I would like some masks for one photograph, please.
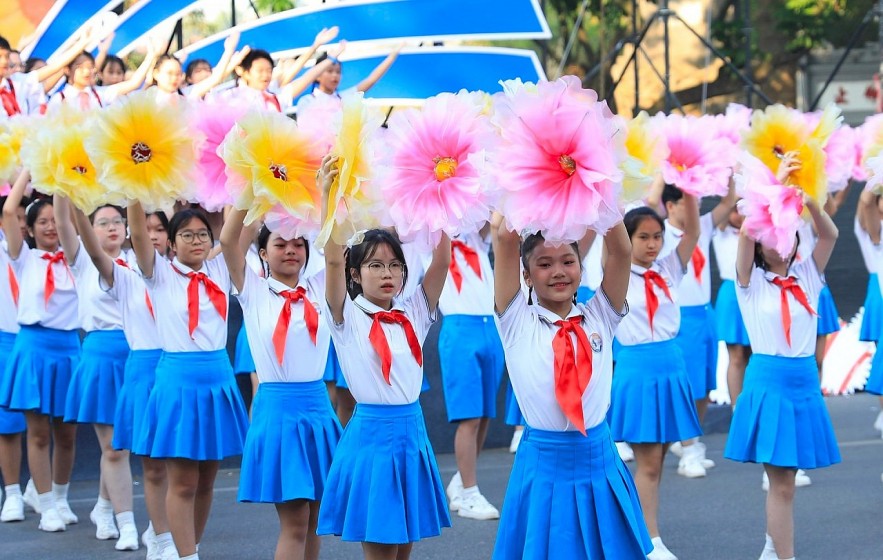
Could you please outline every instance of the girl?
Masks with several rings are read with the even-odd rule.
[[[64,196],[57,196],[55,202],[55,217],[61,245],[77,284],[80,325],[86,333],[79,365],[72,376],[66,404],[65,421],[93,424],[101,450],[99,499],[89,518],[96,526],[96,538],[100,540],[117,539],[116,550],[138,550],[138,536],[132,509],[132,479],[128,452],[115,450],[112,444],[117,396],[123,383],[125,365],[130,349],[123,330],[123,319],[119,303],[100,286],[100,273],[82,247],[72,220],[71,204]],[[108,259],[125,262],[122,246],[126,239],[126,223],[120,208],[113,206],[102,206],[87,219],[89,228]],[[114,512],[119,529],[114,524]]]
[[[822,275],[832,253],[838,232],[830,217],[812,200],[806,199],[806,205],[818,233],[818,239],[810,257],[794,265],[799,235],[789,256],[784,259],[775,251],[757,243],[743,233],[740,238],[736,264],[738,286],[737,297],[751,342],[753,352],[746,372],[742,394],[735,409],[725,450],[725,457],[742,462],[762,463],[770,484],[766,505],[767,537],[761,560],[794,559],[793,502],[797,468],[819,468],[840,462],[840,456],[829,416],[823,400],[814,356],[818,317],[810,302],[816,302],[823,285]],[[784,156],[776,177],[783,185],[791,172],[800,167],[795,153],[789,152]]]
[[[107,55],[102,63],[97,81],[99,86],[110,86],[124,82],[127,68],[124,61],[119,57],[115,55]]]
[[[877,272],[883,260],[881,256],[881,231],[883,224],[883,198],[868,191],[863,191],[860,196],[857,210],[855,231],[864,260],[869,271],[869,283],[864,306],[864,315],[861,327],[861,339],[871,341],[878,345],[880,335],[880,321],[883,310],[883,297],[881,297],[881,286]],[[880,404],[883,408],[883,352],[875,352],[870,375],[866,383],[865,390],[871,393],[880,395]],[[883,433],[883,411],[880,410],[873,427]]]
[[[165,100],[175,100],[179,97],[187,97],[193,99],[202,99],[215,87],[219,85],[238,63],[234,58],[245,56],[248,52],[236,53],[235,49],[239,40],[239,32],[234,32],[224,40],[224,52],[215,68],[207,78],[183,90],[181,88],[183,75],[181,63],[174,55],[164,54],[157,59],[151,74],[152,80],[156,87],[155,92],[159,97]]]
[[[637,467],[635,478],[647,527],[653,543],[653,551],[647,556],[651,560],[677,560],[661,540],[657,522],[659,490],[665,453],[670,442],[687,440],[701,434],[684,359],[679,346],[675,341],[680,325],[680,315],[678,287],[685,273],[700,234],[698,204],[694,196],[683,194],[683,233],[677,246],[667,257],[657,260],[664,242],[664,222],[651,208],[643,207],[628,211],[623,220],[632,244],[631,270],[628,279],[628,298],[630,310],[617,329],[616,336],[622,346],[618,353],[616,371],[613,378],[611,403],[608,416],[614,439],[631,444]]]
[[[89,52],[83,51],[76,56],[68,65],[65,71],[67,83],[61,90],[50,98],[49,107],[62,103],[75,103],[81,110],[97,109],[106,106],[111,103],[118,97],[133,91],[142,85],[156,59],[156,53],[154,47],[150,43],[145,59],[130,78],[112,85],[94,86],[95,70],[95,59]]]
[[[139,202],[128,207],[133,249],[152,300],[163,354],[157,366],[155,383],[149,397],[143,431],[134,435],[136,453],[166,460],[169,487],[166,502],[166,512],[176,548],[181,559],[198,559],[197,544],[201,540],[210,511],[214,481],[222,458],[241,454],[247,423],[247,417],[225,349],[226,343],[228,295],[231,285],[229,272],[222,256],[209,257],[213,238],[208,220],[201,211],[189,208],[177,212],[168,225],[171,248],[177,255],[172,262],[159,258],[149,237],[145,215]]]
[[[222,249],[251,334],[250,341],[260,383],[252,411],[252,423],[249,429],[243,454],[239,493],[239,501],[273,503],[276,507],[281,527],[275,558],[319,558],[320,540],[316,534],[319,505],[333,455],[342,430],[330,402],[322,380],[329,351],[330,334],[317,309],[324,295],[322,274],[303,279],[302,273],[309,259],[309,246],[303,238],[287,240],[263,227],[258,238],[259,255],[267,273],[264,279],[246,264],[246,257],[239,244],[245,211],[236,210],[229,214],[221,234]]]
[[[521,245],[522,273],[532,295],[525,297],[519,279],[519,235],[501,227],[502,216],[495,216],[495,307],[498,315],[510,378],[527,424],[510,476],[493,558],[644,558],[651,546],[630,472],[619,458],[604,415],[609,404],[612,369],[612,340],[617,325],[627,313],[626,291],[630,254],[628,236],[621,222],[613,227],[603,239],[608,253],[599,292],[585,305],[575,303],[582,267],[577,244],[547,244],[541,234],[529,235]],[[535,294],[536,304],[529,304]]]
[[[319,517],[318,534],[336,534],[346,541],[361,541],[366,560],[407,560],[414,541],[441,534],[441,528],[451,526],[443,489],[418,400],[423,380],[421,344],[437,314],[436,309],[450,263],[451,245],[444,235],[423,278],[422,289],[401,303],[396,299],[407,280],[407,266],[400,242],[389,231],[371,229],[347,251],[330,240],[325,247],[326,275],[326,316],[347,383],[358,404],[342,437],[329,473]],[[327,209],[329,192],[337,171],[337,157],[325,156],[318,177],[323,193],[323,216]]]
[[[38,495],[35,502],[41,513],[40,529],[49,532],[65,531],[66,525],[79,521],[68,505],[67,496],[75,451],[76,425],[63,423],[67,393],[71,377],[79,362],[80,344],[78,332],[77,297],[73,276],[60,249],[51,199],[41,199],[31,204],[26,215],[29,236],[33,239],[33,249],[25,244],[16,220],[16,212],[30,177],[29,173],[23,172],[16,181],[3,207],[3,227],[6,238],[5,250],[18,280],[19,296],[17,319],[20,328],[0,383],[0,406],[13,410],[24,411],[27,425],[27,448],[29,469]],[[50,462],[50,442],[53,450]]]

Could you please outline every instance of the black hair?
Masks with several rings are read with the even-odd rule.
[[[19,204],[20,207],[25,208],[29,205],[30,201],[27,197],[22,197]],[[8,197],[6,196],[0,196],[0,210],[4,206]]]
[[[110,204],[104,204],[97,207],[93,212],[89,214],[88,218],[90,222],[94,225],[94,219],[97,212],[105,208],[111,208],[117,211],[121,217],[125,219],[126,215],[125,210],[121,207],[116,205]]]
[[[181,67],[181,63],[178,58],[171,54],[165,53],[158,57],[153,67],[153,72],[156,72],[165,61],[171,60],[175,62]]]
[[[188,62],[185,68],[185,79],[189,83],[198,66],[203,65],[208,66],[211,72],[212,67],[208,60],[202,58],[198,58],[192,60]]]
[[[156,216],[160,221],[163,228],[168,232],[170,223],[168,217],[164,211],[158,211],[146,214],[147,217],[152,216]]]
[[[253,49],[245,56],[240,65],[240,67],[245,71],[249,71],[256,60],[264,59],[270,63],[271,67],[276,66],[269,52],[262,49]]]
[[[638,207],[627,212],[623,218],[623,222],[626,228],[630,240],[633,237],[641,222],[647,219],[654,219],[665,232],[665,225],[663,219],[652,208],[646,207]]]
[[[51,197],[40,197],[42,198],[37,198],[30,204],[26,208],[26,224],[29,229],[33,228],[35,225],[40,212],[44,206],[52,206],[53,202]]]
[[[66,69],[71,70],[78,65],[83,63],[84,59],[89,60],[94,64],[95,60],[94,56],[90,53],[86,51],[82,51],[75,56],[68,65]],[[109,55],[105,62],[104,66],[109,62],[112,55]],[[125,69],[125,66],[122,67]]]
[[[330,59],[334,64],[341,65],[341,61],[336,58],[331,56],[326,52],[322,52],[316,59],[315,65],[317,65],[326,60]],[[313,82],[312,86],[312,90],[315,90],[319,83],[317,75],[317,79]],[[384,125],[386,124],[384,121]]]
[[[9,51],[12,50],[10,44],[7,39],[6,39],[2,36],[0,36],[0,50],[5,50]]]
[[[34,70],[34,68],[37,64],[41,62],[45,64],[46,60],[38,57],[32,57],[28,58],[24,65],[24,73],[28,73]]]
[[[257,242],[258,249],[267,250],[268,242],[272,232],[266,225],[263,225],[260,230],[258,235]],[[302,271],[305,269],[309,261],[310,255],[310,244],[303,236],[296,239],[298,239],[304,242],[306,256],[305,262],[304,260]],[[261,265],[266,277],[270,277],[269,263],[261,259]]]
[[[763,250],[762,246],[759,242],[755,242],[754,247],[754,266],[765,271],[769,271],[768,264],[763,255]],[[795,232],[796,239],[794,247],[794,251],[789,260],[788,266],[789,270],[796,258],[800,242],[800,236],[799,232]]]
[[[212,230],[207,217],[204,211],[198,208],[189,207],[176,212],[168,224],[167,230],[169,237],[171,243],[175,243],[175,240],[180,229],[192,219],[196,219],[200,221],[205,225],[210,237],[210,244],[214,246],[214,239]]]
[[[400,240],[391,232],[381,229],[371,229],[364,233],[363,241],[345,251],[345,270],[347,289],[349,294],[352,299],[363,293],[362,284],[355,282],[352,273],[352,269],[360,269],[363,263],[373,257],[380,245],[385,244],[389,246],[394,255],[403,265],[402,289],[407,284],[408,276],[408,268]]]
[[[663,189],[661,199],[663,206],[667,208],[667,203],[677,203],[683,198],[684,194],[682,190],[673,185],[666,183]]]
[[[538,245],[545,244],[545,238],[541,232],[537,232],[529,235],[523,239],[521,246],[521,253],[522,265],[525,271],[529,271],[528,261],[531,255]],[[579,247],[577,242],[568,243],[574,251],[581,270],[582,270],[582,258],[580,254]],[[528,303],[532,304],[532,296],[533,288],[529,286],[528,293]],[[573,302],[576,303],[577,299],[576,293],[574,293]]]
[[[127,66],[122,58],[112,54],[108,54],[105,59],[100,70],[102,73],[110,64],[118,64],[125,74]]]

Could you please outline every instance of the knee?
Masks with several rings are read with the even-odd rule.
[[[110,448],[103,451],[103,457],[109,462],[113,464],[128,463],[129,452],[122,450],[117,450]]]
[[[29,427],[27,434],[27,438],[28,444],[41,449],[49,447],[51,440],[49,428],[33,428]]]
[[[159,485],[164,483],[166,479],[166,469],[164,465],[160,463],[155,463],[151,462],[150,464],[143,464],[143,475],[146,482],[152,485]]]
[[[462,431],[469,434],[476,434],[478,431],[481,423],[481,419],[466,419],[460,421],[458,427],[458,431]]]
[[[55,448],[67,451],[73,451],[76,440],[76,430],[74,425],[73,429],[67,429],[67,427],[57,430],[54,435],[54,444]]]
[[[199,485],[196,477],[186,476],[188,477],[176,477],[169,480],[168,493],[183,499],[191,499],[195,498]]]

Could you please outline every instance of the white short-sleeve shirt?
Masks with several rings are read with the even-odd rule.
[[[787,344],[782,319],[781,290],[773,281],[777,275],[756,267],[752,270],[748,286],[737,286],[737,299],[743,320],[750,339],[753,353],[789,357],[802,357],[815,355],[818,316],[810,313],[789,292],[788,299],[791,322],[791,346]],[[789,274],[797,279],[798,284],[806,295],[809,303],[815,308],[824,282],[812,258],[811,258],[791,266]]]
[[[19,281],[14,269],[10,261],[6,249],[0,252],[0,332],[11,333],[16,334],[19,330],[19,325],[17,321],[17,305],[13,296],[13,282],[16,290],[19,290]],[[0,242],[5,245],[5,240]]]
[[[306,289],[306,297],[313,305],[319,315],[316,343],[312,341],[304,317],[305,306],[302,301],[291,305],[291,315],[288,329],[283,363],[279,365],[274,346],[273,337],[285,300],[279,293],[292,289],[274,278],[263,278],[246,266],[243,290],[236,296],[242,307],[250,347],[260,382],[305,382],[318,380],[323,377],[330,345],[330,335],[328,326],[321,316],[325,312],[322,303],[325,299],[322,275],[300,280],[297,286]]]
[[[685,272],[676,250],[667,256],[657,260],[650,269],[660,274],[668,287],[671,299],[658,287],[654,284],[654,291],[658,299],[658,307],[654,315],[653,332],[650,331],[649,317],[645,291],[645,280],[643,274],[647,269],[632,263],[627,296],[630,310],[627,316],[623,318],[616,332],[617,341],[626,346],[670,340],[677,336],[680,325],[680,316],[679,287]]]
[[[80,107],[81,92],[87,94],[82,97],[84,103],[88,104],[87,109],[98,109],[106,107],[115,101],[117,97],[113,89],[109,86],[93,86],[84,90],[76,87],[72,84],[68,83],[58,92],[53,95],[49,100],[49,107],[53,107],[58,106],[62,103],[66,103],[71,104],[76,107]]]
[[[124,325],[122,311],[119,301],[108,293],[101,285],[99,272],[80,242],[77,249],[77,253],[74,261],[70,266],[75,278],[78,294],[78,312],[81,328],[87,332],[102,330],[122,330]],[[127,256],[124,251],[120,256],[122,260],[127,261]]]
[[[153,350],[161,348],[161,343],[155,317],[155,307],[152,300],[148,303],[149,294],[145,282],[140,273],[133,269],[135,265],[133,260],[129,260],[129,267],[122,266],[115,262],[113,270],[113,286],[109,288],[103,282],[99,283],[103,289],[107,289],[107,294],[118,302],[122,318],[123,330],[131,350]],[[157,255],[157,260],[163,258]]]
[[[214,95],[226,102],[246,105],[249,109],[274,112],[284,112],[286,108],[291,104],[291,99],[270,91],[263,91],[246,86],[243,82],[237,86],[218,91]]]
[[[714,253],[721,279],[736,282],[736,276],[735,266],[738,250],[738,246],[740,234],[739,229],[727,224],[723,230],[716,228],[712,240],[712,244],[714,249]]]
[[[462,236],[456,239],[463,242],[477,253],[481,274],[480,278],[468,263],[462,251],[455,249],[452,253],[452,263],[456,262],[462,278],[461,289],[458,291],[449,269],[444,287],[439,300],[439,308],[443,315],[494,316],[493,270],[490,263],[489,254],[490,244],[477,233]],[[428,267],[428,263],[424,263],[424,270]]]
[[[25,115],[38,114],[45,101],[45,94],[41,84],[37,80],[36,73],[16,73],[7,78],[0,78],[0,89],[7,90],[13,92],[19,110],[18,114]],[[0,103],[0,121],[16,115],[9,115]]]
[[[421,390],[423,378],[423,367],[416,362],[406,337],[404,328],[397,324],[381,324],[393,357],[390,373],[390,386],[383,377],[380,357],[369,341],[369,335],[373,320],[372,313],[383,310],[360,295],[355,300],[345,299],[342,324],[336,324],[326,301],[325,306],[325,318],[328,323],[342,371],[351,392],[357,402],[369,404],[409,404],[417,401]],[[432,323],[438,319],[437,310],[430,311],[426,295],[422,287],[414,295],[401,301],[394,300],[393,309],[403,311],[410,321],[418,340],[422,344]]]
[[[534,428],[551,431],[576,431],[576,427],[571,424],[561,409],[555,395],[554,354],[551,343],[560,328],[553,324],[561,318],[539,305],[528,305],[524,294],[519,292],[499,318],[506,361],[514,392],[527,424]],[[622,319],[628,312],[628,304],[621,314],[612,307],[602,289],[586,304],[575,304],[567,318],[582,315],[582,326],[592,347],[592,377],[582,397],[584,423],[587,430],[604,421],[610,402],[612,375],[612,344],[614,332]],[[577,342],[571,333],[575,352]]]
[[[48,301],[44,300],[48,261],[43,259],[43,255],[54,255],[45,251],[30,248],[22,242],[22,248],[18,258],[10,261],[19,281],[19,302],[17,318],[19,325],[36,325],[59,330],[74,330],[80,327],[78,312],[78,298],[74,277],[64,258],[51,265],[54,275],[55,289]]]
[[[187,291],[190,280],[186,274],[194,271],[176,259],[170,262],[157,256],[155,260],[154,273],[151,278],[144,278],[153,302],[162,348],[166,352],[214,351],[225,348],[227,339],[227,319],[219,314],[207,295],[204,284],[199,283],[199,321],[191,339],[189,332],[189,321]],[[205,261],[201,270],[217,285],[227,298],[231,288],[231,282],[227,266],[222,254]]]
[[[878,260],[879,246],[875,246],[867,232],[862,227],[857,217],[854,221],[854,234],[858,243],[866,269],[870,273],[876,273],[879,265]]]
[[[680,304],[682,307],[707,305],[711,302],[710,246],[714,228],[713,218],[710,212],[700,216],[700,236],[696,247],[701,252],[704,262],[698,280],[696,275],[694,265],[691,258],[687,266],[687,270],[679,287]],[[664,257],[675,250],[683,235],[683,231],[674,226],[666,219],[665,240],[659,257]]]

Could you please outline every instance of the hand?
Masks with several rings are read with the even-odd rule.
[[[250,52],[250,47],[245,45],[241,50],[234,53],[230,60],[228,67],[228,71],[232,71],[232,69],[239,67],[244,59]]]
[[[341,40],[335,48],[329,49],[328,53],[330,57],[335,58],[339,58],[346,48],[347,44],[346,40]]]
[[[112,30],[104,39],[100,41],[98,47],[100,52],[109,52],[111,46],[115,35],[115,34]]]
[[[322,192],[323,196],[327,198],[335,179],[339,172],[338,161],[339,163],[339,157],[330,153],[323,157],[319,170],[317,172],[316,181]]]
[[[228,35],[224,41],[224,52],[233,52],[239,44],[240,34],[238,30],[235,30]]]
[[[801,169],[802,165],[798,158],[798,151],[790,151],[781,156],[781,161],[778,169],[776,173],[776,178],[782,185],[786,184],[792,172]]]
[[[401,51],[406,45],[405,41],[401,42],[393,49],[392,53],[399,54]]]
[[[329,43],[337,37],[339,30],[339,26],[334,26],[330,28],[323,28],[315,37],[313,43],[313,47],[318,47],[325,44]]]

